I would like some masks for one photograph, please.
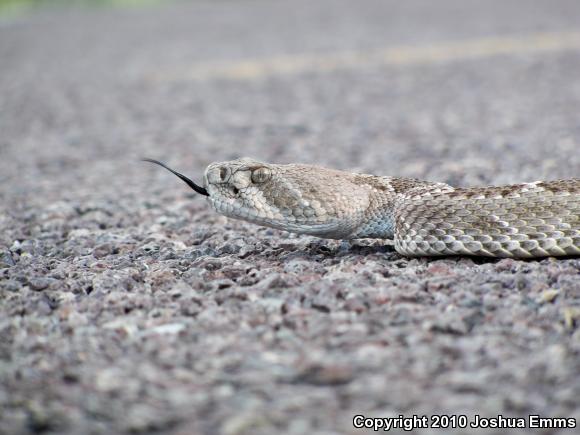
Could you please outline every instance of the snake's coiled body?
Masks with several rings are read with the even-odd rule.
[[[220,214],[258,224],[298,233],[337,239],[375,238],[394,239],[395,250],[406,256],[467,255],[525,258],[580,255],[580,179],[477,188],[455,188],[446,184],[428,182],[412,179],[358,174],[302,164],[276,165],[245,158],[226,162],[210,164],[205,172],[203,189],[187,179],[195,190],[207,196],[210,205]]]

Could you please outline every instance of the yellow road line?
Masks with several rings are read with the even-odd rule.
[[[365,51],[350,51],[282,56],[249,60],[213,63],[199,63],[180,71],[160,71],[149,78],[162,81],[183,80],[210,80],[215,79],[238,80],[255,80],[275,76],[285,76],[308,73],[322,73],[340,70],[354,70],[363,68],[387,66],[399,66],[445,62],[457,60],[485,58],[498,55],[523,54],[530,54],[571,50],[580,50],[580,32],[566,32],[564,33],[544,33],[515,36],[494,37],[418,46],[401,46]]]

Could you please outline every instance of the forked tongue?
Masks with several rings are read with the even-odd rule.
[[[182,174],[175,171],[164,164],[156,160],[147,158],[143,158],[142,161],[148,162],[159,165],[172,173],[178,177],[182,180],[192,189],[196,192],[200,194],[205,196],[209,196],[209,195],[206,189],[198,185],[190,179]]]

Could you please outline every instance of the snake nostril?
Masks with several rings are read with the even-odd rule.
[[[226,166],[213,165],[206,170],[207,180],[209,184],[222,184],[226,183],[229,179],[231,175],[231,170]]]
[[[237,187],[233,186],[232,185],[231,190],[234,195],[238,195],[239,191],[239,189]]]

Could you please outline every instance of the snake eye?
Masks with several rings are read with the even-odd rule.
[[[271,170],[265,167],[259,167],[261,168],[254,169],[251,174],[251,178],[252,182],[257,184],[265,182],[271,177]]]

